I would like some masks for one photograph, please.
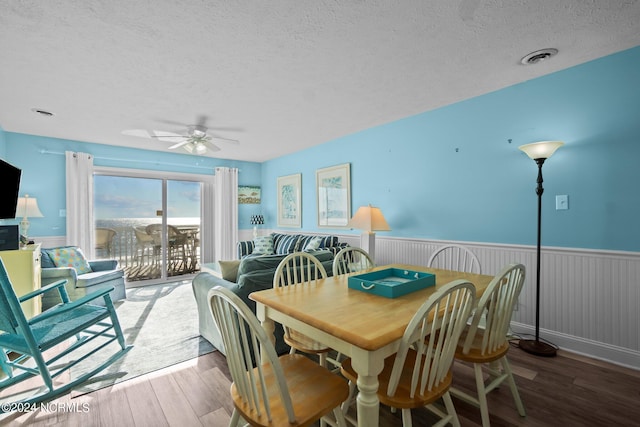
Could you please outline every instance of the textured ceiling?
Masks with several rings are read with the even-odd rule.
[[[173,143],[121,134],[124,129],[153,129],[181,133],[203,115],[214,135],[240,140],[239,145],[220,142],[221,152],[206,154],[227,159],[263,161],[328,141],[338,137],[473,97],[629,48],[640,45],[640,2],[619,0],[413,0],[391,1],[372,0],[230,1],[192,0],[0,0],[0,126],[6,131],[164,151]],[[558,48],[559,55],[533,66],[519,65],[520,58],[532,51],[549,47]],[[30,111],[36,107],[56,114],[47,118]]]

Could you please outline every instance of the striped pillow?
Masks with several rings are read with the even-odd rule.
[[[297,235],[284,235],[284,237],[280,238],[275,246],[275,253],[279,255],[286,255],[295,252],[297,243],[299,236]]]
[[[303,251],[304,249],[311,240],[319,236],[309,235],[300,235],[298,240],[297,243],[296,251]]]
[[[337,236],[333,236],[329,235],[331,236],[326,236],[322,237],[322,240],[320,244],[319,248],[330,248],[336,246],[338,243],[338,238]]]
[[[246,256],[252,253],[254,248],[254,242],[252,241],[241,241],[237,243],[238,259],[241,259]]]

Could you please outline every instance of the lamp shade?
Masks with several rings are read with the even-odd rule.
[[[43,217],[43,215],[39,209],[36,198],[30,197],[26,193],[25,196],[18,199],[16,211],[16,218],[25,217]]]
[[[534,160],[539,159],[547,159],[551,157],[557,149],[561,147],[564,143],[560,141],[542,141],[538,142],[522,145],[518,148],[527,154],[530,158]]]
[[[389,231],[391,230],[379,208],[369,205],[360,207],[348,223],[348,227],[354,228],[371,232],[374,231]]]

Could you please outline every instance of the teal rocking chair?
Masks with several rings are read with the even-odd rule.
[[[4,265],[0,259],[0,369],[0,400],[3,404],[0,408],[10,408],[16,406],[3,403],[17,403],[28,404],[47,401],[69,391],[74,387],[86,381],[111,364],[131,349],[126,343],[109,293],[112,289],[107,288],[87,295],[75,301],[70,301],[64,285],[67,280],[62,280],[18,298],[15,294]],[[62,302],[28,320],[25,316],[20,303],[39,296],[48,291],[59,291]],[[87,372],[60,385],[61,375],[85,360],[91,365]],[[22,382],[39,376],[42,381],[31,382]],[[99,298],[104,306],[91,304]]]

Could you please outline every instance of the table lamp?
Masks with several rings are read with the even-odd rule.
[[[361,248],[369,253],[370,257],[375,261],[375,231],[391,231],[380,209],[369,204],[368,206],[363,206],[359,208],[349,222],[347,227],[363,230],[361,237]]]
[[[551,357],[556,355],[557,348],[553,345],[539,340],[540,289],[541,251],[541,214],[543,187],[542,167],[546,159],[552,156],[556,150],[564,144],[562,141],[541,141],[520,146],[519,149],[526,153],[529,157],[537,163],[538,167],[538,172],[536,193],[538,197],[537,220],[537,254],[536,277],[536,301],[535,324],[535,340],[519,340],[519,347],[526,352],[539,356],[546,356]]]
[[[18,199],[16,210],[16,218],[22,217],[20,224],[21,231],[21,235],[28,239],[28,231],[30,226],[30,222],[28,221],[28,217],[43,217],[43,215],[39,209],[36,198],[30,197],[26,193],[25,196]]]
[[[264,223],[264,219],[263,215],[252,215],[250,219],[250,224],[254,225],[253,231],[253,235],[254,239],[258,237],[257,226],[259,225],[263,225]]]

